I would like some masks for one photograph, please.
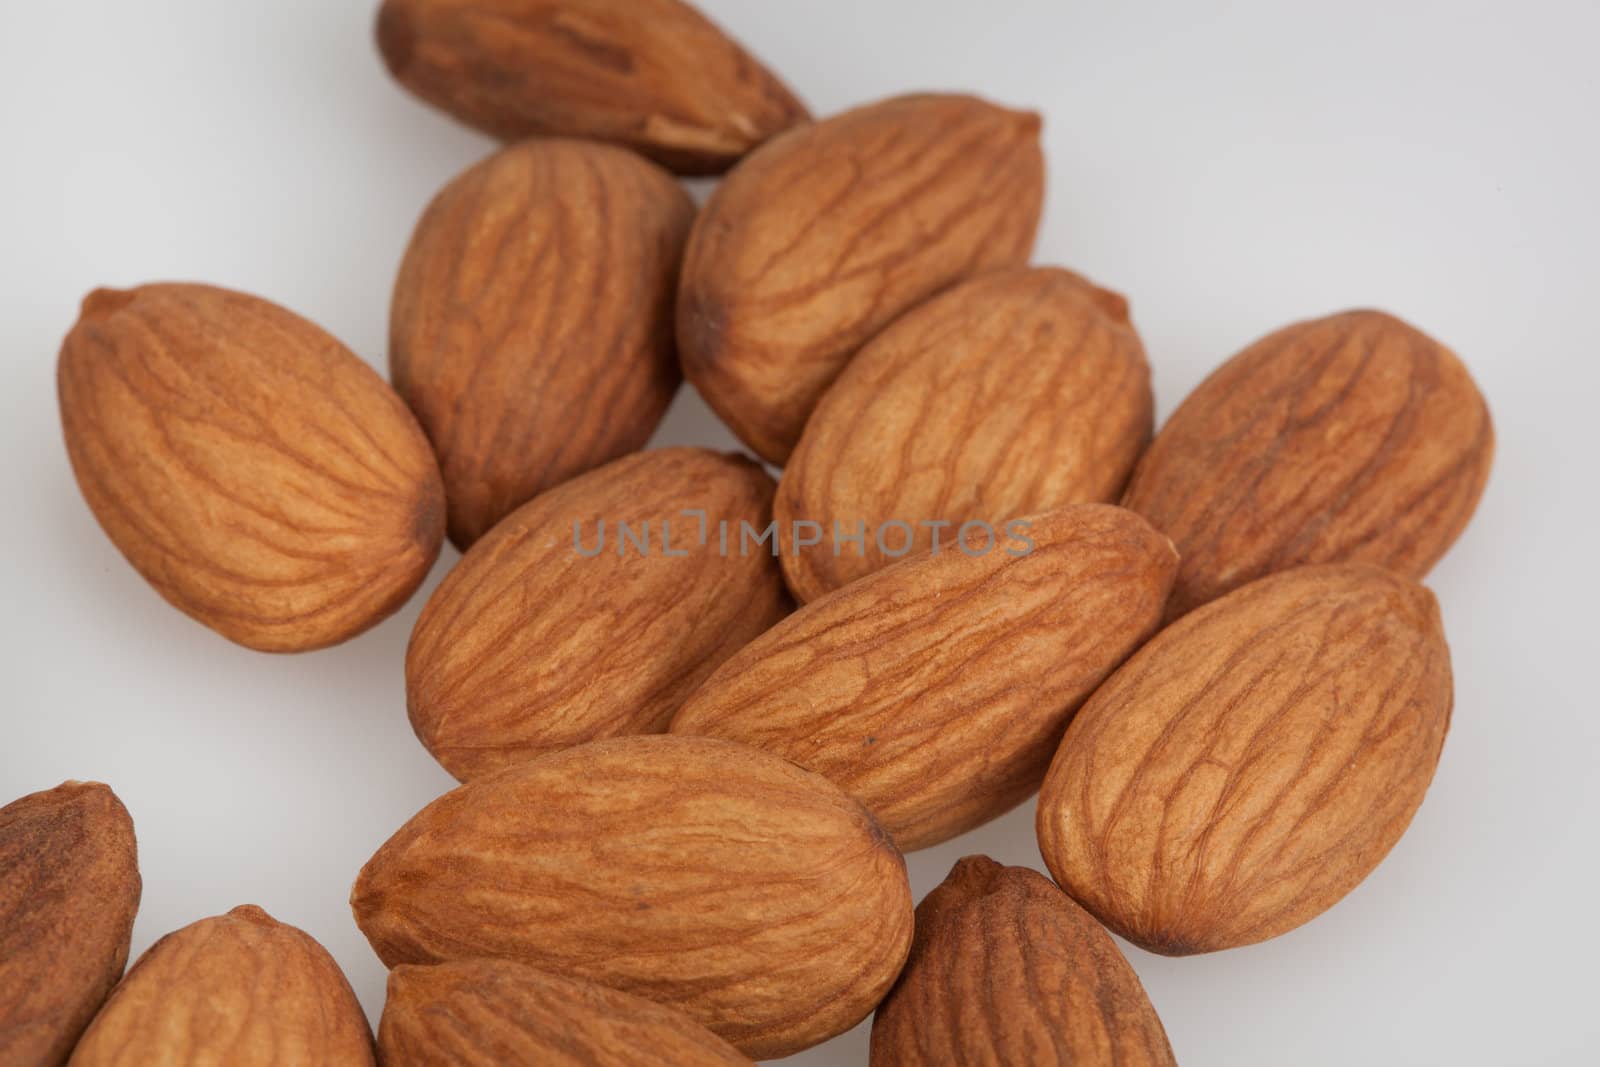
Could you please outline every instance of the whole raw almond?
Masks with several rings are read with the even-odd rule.
[[[645,445],[682,381],[672,336],[676,277],[695,208],[686,193],[666,172],[624,149],[578,141],[534,140],[505,150],[465,172],[434,200],[419,224],[399,276],[391,314],[391,367],[396,388],[414,410],[438,455],[446,489],[450,537],[463,549],[535,494]]]
[[[384,0],[376,33],[381,53],[394,77],[413,93],[465,123],[508,141],[549,134],[614,142],[637,151],[683,174],[719,174],[762,141],[808,118],[804,105],[763,65],[692,6],[678,0]]]
[[[153,1064],[226,1064],[231,1067],[334,1067],[375,1064],[370,1028],[344,975],[324,948],[304,932],[278,922],[256,906],[241,906],[222,916],[202,920],[159,940],[138,960],[114,991],[72,1055],[71,1067],[142,1067]]]
[[[124,971],[141,890],[133,825],[126,809],[106,785],[70,781],[54,789],[31,794],[0,808],[0,1063],[51,1067],[65,1062],[79,1036]]]
[[[282,308],[243,294],[199,285],[160,284],[122,292],[100,290],[90,295],[59,356],[58,387],[66,444],[80,488],[100,524],[129,562],[174,606],[239,644],[267,652],[303,651],[336,644],[372,626],[396,610],[418,586],[438,554],[445,523],[440,476],[426,439],[398,396],[361,360],[319,328]]]
[[[1186,616],[1163,631],[1103,685],[1071,724],[1041,793],[1037,817],[1041,852],[1059,884],[1106,925],[1138,945],[1170,956],[1206,952],[1262,941],[1299,926],[1333,905],[1375,868],[1408,826],[1432,778],[1449,723],[1453,695],[1449,657],[1434,596],[1422,586],[1378,568],[1356,564],[1298,568],[1250,584]]]
[[[1034,1067],[1076,1067],[1087,1064],[1114,1064],[1120,1067],[1176,1067],[1163,1026],[1132,967],[1099,924],[1035,870],[1003,866],[982,855],[959,860],[946,880],[917,907],[915,940],[906,969],[875,1015],[871,1038],[871,1067],[945,1067],[952,1064],[1025,1064]]]
[[[674,733],[710,735],[740,741],[777,753],[832,780],[866,804],[907,852],[943,841],[1012,809],[1037,790],[1070,718],[1097,685],[1155,630],[1179,562],[1169,542],[1135,514],[1109,505],[1077,505],[1014,523],[980,555],[978,539],[905,560],[805,606],[727,661],[686,704],[671,724]]]
[[[418,738],[461,781],[574,744],[620,734],[663,732],[687,695],[724,660],[785,615],[791,606],[770,547],[754,546],[744,529],[766,532],[774,487],[772,479],[752,460],[680,447],[647,452],[624,458],[542,495],[510,516],[469,552],[435,592],[417,622],[406,659],[408,709]]]
[[[1024,264],[1031,251],[1042,207],[1044,180],[1038,115],[1007,110],[969,96],[915,95],[874,104],[792,131],[753,154],[715,191],[691,234],[679,296],[678,337],[685,373],[720,417],[755,453],[777,464],[787,459],[818,400],[859,348],[903,312],[951,284],[986,270]]]
[[[865,808],[825,780],[778,757],[716,739],[649,736],[605,740],[559,752],[460,787],[426,807],[382,847],[362,871],[351,897],[356,919],[386,965],[482,957],[511,958],[675,1006],[753,1058],[778,1057],[811,1046],[854,1026],[880,1001],[903,964],[911,939],[912,905],[902,857]]]
[[[750,1067],[752,1061],[677,1010],[583,980],[557,976],[511,960],[464,960],[428,966],[402,965],[391,971],[377,1043],[386,1067],[499,1067],[516,1064],[586,1067]]]
[[[1134,474],[1123,503],[1144,515],[1176,542],[1184,561],[1170,611],[1174,617],[1258,577],[1303,564],[1353,562],[1379,565],[1420,580],[1463,531],[1484,489],[1493,459],[1494,439],[1488,406],[1456,355],[1409,325],[1380,311],[1354,311],[1288,327],[1258,342],[1223,365],[1195,390],[1164,426]]]
[[[1122,298],[1057,267],[995,272],[958,285],[902,317],[862,349],[823,397],[782,475],[774,510],[781,531],[790,534],[807,521],[808,548],[797,537],[782,559],[790,590],[804,603],[893,562],[877,532],[885,522],[911,521],[913,549],[929,549],[940,521],[951,538],[966,521],[983,520],[997,526],[1015,518],[1074,503],[1116,501],[1149,439],[1153,420],[1149,365]],[[837,551],[840,533],[862,535],[855,547]]]

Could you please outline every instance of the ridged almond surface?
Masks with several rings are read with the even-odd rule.
[[[1010,111],[969,96],[929,94],[902,97],[859,108],[786,134],[751,155],[714,193],[692,232],[679,294],[678,336],[685,373],[720,417],[755,453],[777,464],[787,459],[818,400],[860,347],[906,310],[956,281],[991,269],[1022,265],[1030,255],[1042,209],[1044,174],[1037,114]]]
[[[51,1067],[65,1062],[79,1036],[124,971],[141,890],[133,825],[126,809],[107,786],[96,783],[68,782],[54,789],[26,796],[0,809],[0,1064]]]
[[[1175,956],[1260,942],[1299,926],[1332,906],[1372,871],[1401,836],[1428,790],[1447,731],[1452,705],[1451,669],[1436,601],[1426,588],[1381,569],[1360,564],[1298,568],[1250,584],[1170,625],[1097,690],[1070,727],[1042,790],[1037,816],[1041,852],[1059,884],[1108,927],[1149,950]]]
[[[444,503],[438,468],[422,432],[401,400],[373,370],[327,333],[291,312],[245,294],[199,285],[158,284],[123,292],[100,290],[85,299],[79,322],[63,344],[58,367],[59,398],[66,443],[79,486],[100,524],[130,563],[173,605],[240,645],[272,652],[304,651],[339,643],[386,618],[414,592],[437,556],[444,530]]]
[[[619,143],[684,174],[719,174],[764,140],[808,118],[806,110],[785,85],[748,52],[693,7],[678,0],[384,0],[376,33],[383,58],[396,79],[419,97],[469,125],[509,141],[536,135],[570,136]]]
[[[913,950],[901,977],[876,1014],[871,1034],[871,1067],[942,1067],[986,1064],[1037,1067],[1176,1067],[1164,1028],[1134,971],[1105,930],[1045,877],[1027,868],[1003,866],[985,856],[970,856],[957,863],[946,880],[918,905]]]
[[[716,739],[649,736],[606,740],[566,750],[462,786],[426,807],[382,847],[362,871],[351,897],[357,921],[386,965],[482,957],[509,958],[676,1006],[753,1058],[779,1057],[813,1045],[854,1026],[873,1009],[898,974],[911,941],[912,905],[902,857],[866,809],[832,784],[778,757]]]
[[[370,1028],[347,981],[328,952],[305,932],[276,921],[258,907],[248,905],[190,925],[156,942],[134,965],[106,1003],[73,1054],[71,1067],[149,1067],[160,1063],[194,1067],[340,1067],[375,1064]]]
[[[463,549],[535,494],[645,445],[681,384],[673,334],[675,283],[695,208],[684,189],[666,172],[624,149],[586,142],[536,139],[501,151],[458,177],[431,204],[416,230],[397,283],[391,315],[391,365],[394,381],[432,441],[444,476],[451,539]]]
[[[1028,519],[1025,531],[1000,532],[988,554],[970,555],[955,545],[898,563],[805,606],[729,660],[692,696],[672,723],[673,732],[737,740],[779,754],[834,781],[869,807],[904,850],[932,846],[1012,809],[1037,790],[1071,716],[1097,685],[1157,628],[1178,562],[1170,543],[1135,514],[1109,505],[1077,505]]]
[[[1184,562],[1170,612],[1174,617],[1258,577],[1299,565],[1346,562],[1375,564],[1420,580],[1449,548],[1468,522],[1487,483],[1495,442],[1488,407],[1465,367],[1451,351],[1397,318],[1377,311],[1355,311],[1290,326],[1252,345],[1218,369],[1190,395],[1164,426],[1133,476],[1123,502],[1149,519],[1176,542]]]
[[[510,960],[466,960],[429,966],[402,965],[391,971],[378,1040],[384,1067],[503,1067],[523,1064],[541,1067],[751,1067],[751,1060],[676,1009],[586,981],[562,977]]]
[[[740,523],[762,531],[769,522],[774,483],[756,463],[740,457],[681,447],[632,455],[541,495],[508,518],[469,551],[429,600],[414,630],[406,661],[408,708],[414,728],[426,747],[458,779],[465,780],[574,744],[620,734],[664,732],[685,698],[722,662],[791,609],[772,549],[742,551]],[[702,520],[684,509],[704,512],[705,543],[701,543]],[[722,522],[729,523],[728,548],[722,545]],[[648,525],[649,551],[640,546]]]
[[[820,525],[822,543],[784,553],[783,564],[790,589],[803,603],[892,563],[872,531],[895,519],[913,523],[914,549],[930,548],[934,531],[923,523],[947,522],[946,538],[953,538],[962,523],[980,519],[998,527],[1015,518],[1074,503],[1116,502],[1150,437],[1153,417],[1149,365],[1122,298],[1057,267],[996,272],[965,282],[907,313],[861,350],[823,397],[783,473],[774,512],[786,534],[806,519]],[[834,531],[859,532],[863,522],[868,533],[859,546],[835,553]]]

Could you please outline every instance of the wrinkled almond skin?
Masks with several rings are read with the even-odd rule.
[[[428,966],[402,965],[392,970],[377,1042],[384,1067],[503,1067],[509,1063],[545,1067],[751,1067],[751,1060],[677,1010],[589,982],[557,976],[511,960],[467,960]]]
[[[1109,505],[1077,505],[1031,518],[1022,539],[998,531],[993,551],[971,556],[954,546],[900,562],[807,605],[731,658],[690,699],[672,723],[672,732],[723,737],[769,750],[825,776],[865,803],[906,852],[938,843],[1005,813],[1037,790],[1071,716],[1102,680],[1155,631],[1179,562],[1169,542],[1135,514]]]
[[[1421,580],[1463,531],[1483,493],[1493,459],[1494,437],[1488,406],[1463,364],[1452,352],[1406,323],[1380,311],[1355,311],[1290,326],[1252,345],[1223,365],[1191,394],[1163,427],[1133,476],[1123,501],[1174,539],[1184,562],[1170,611],[1173,618],[1257,578],[1303,564],[1366,562]]]
[[[627,457],[542,495],[509,517],[471,550],[434,593],[414,629],[406,661],[408,710],[419,739],[450,772],[463,781],[569,746],[608,736],[665,731],[682,702],[720,663],[784,616],[791,606],[772,550],[740,552],[737,530],[743,521],[760,531],[769,521],[773,480],[752,460],[690,448],[656,450]],[[650,554],[621,536],[621,523],[637,535],[649,522]],[[717,524],[726,520],[733,530],[728,551],[722,552]],[[700,519],[682,512],[698,508],[706,514],[707,543],[699,543]]]
[[[123,972],[128,957],[131,933],[141,894],[134,829],[127,811],[108,787],[98,783],[68,782],[54,789],[29,795],[0,808],[0,1063],[46,1067],[64,1064],[73,1046]]]
[[[58,365],[59,400],[67,448],[81,491],[101,525],[129,562],[174,606],[236,643],[267,652],[297,652],[334,645],[373,626],[398,608],[418,586],[438,554],[445,523],[440,476],[426,439],[399,397],[365,363],[321,329],[280,307],[247,295],[200,285],[158,283],[123,292],[99,290],[85,299],[80,320],[63,345]]]
[[[357,921],[386,965],[484,957],[510,958],[677,1007],[754,1059],[775,1058],[812,1046],[857,1024],[881,1000],[903,964],[911,939],[912,905],[902,857],[869,813],[836,786],[780,758],[718,739],[646,736],[611,739],[567,750],[462,786],[429,805],[384,845],[362,871],[351,896]]]
[[[757,454],[779,465],[787,459],[819,398],[860,348],[900,314],[955,282],[988,270],[1025,264],[1033,246],[1043,202],[1044,170],[1038,115],[1007,110],[969,96],[928,94],[897,98],[853,110],[784,135],[753,154],[715,191],[691,234],[679,293],[678,338],[685,374],[720,417]]]
[[[347,981],[328,952],[305,932],[276,921],[258,907],[248,905],[186,927],[157,941],[132,967],[101,1010],[73,1054],[71,1067],[147,1067],[152,1064],[182,1064],[212,1067],[334,1067],[375,1064],[370,1028]]]
[[[934,532],[922,522],[948,521],[950,537],[967,520],[985,520],[998,527],[1015,518],[1074,503],[1116,502],[1150,437],[1153,418],[1149,365],[1122,298],[1057,267],[991,273],[959,285],[909,312],[863,348],[824,396],[783,472],[774,512],[786,534],[804,519],[821,525],[821,544],[785,552],[783,563],[790,590],[803,603],[892,563],[870,532],[896,518],[914,523],[914,549],[929,549]],[[862,546],[834,553],[833,530],[857,531],[863,521],[869,533]]]
[[[378,20],[377,41],[392,75],[411,92],[468,125],[509,142],[537,135],[571,136],[623,145],[683,175],[719,174],[767,138],[808,119],[807,111],[782,82],[695,8],[678,0],[384,0]]]
[[[918,905],[913,950],[900,979],[873,1018],[870,1067],[946,1067],[953,1064],[1028,1065],[1032,1067],[1176,1067],[1163,1026],[1132,967],[1099,924],[1040,873],[1026,868],[1003,866],[982,855],[959,860],[945,881]]]
[[[1248,585],[1168,626],[1105,683],[1073,720],[1041,792],[1037,821],[1041,851],[1058,884],[1105,924],[1137,945],[1169,956],[1202,953],[1259,942],[1293,929],[1331,907],[1373,870],[1405,831],[1432,778],[1450,720],[1453,693],[1449,657],[1435,598],[1424,586],[1364,564],[1297,568]]]
[[[415,233],[397,282],[391,317],[391,377],[434,445],[444,478],[451,540],[464,549],[535,494],[645,445],[681,384],[672,325],[677,274],[695,207],[671,175],[632,153],[603,144],[538,139],[503,150],[455,179],[430,205]]]

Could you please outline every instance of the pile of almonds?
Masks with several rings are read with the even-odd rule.
[[[1154,435],[1150,365],[1123,298],[1064,268],[1028,265],[1046,185],[1037,117],[960,95],[906,95],[815,122],[777,77],[681,0],[386,0],[377,39],[395,78],[422,98],[509,144],[446,186],[421,217],[394,290],[389,383],[314,324],[259,298],[195,284],[91,293],[59,356],[59,403],[71,463],[88,506],[128,561],[173,605],[236,643],[273,653],[321,649],[363,632],[407,602],[449,538],[465,552],[423,609],[404,663],[410,721],[423,745],[463,784],[421,810],[365,864],[350,896],[355,919],[392,975],[376,1041],[335,961],[312,938],[248,905],[170,933],[123,974],[141,889],[131,817],[105,785],[69,783],[0,808],[0,1063],[733,1065],[810,1048],[874,1014],[873,1065],[1173,1064],[1161,1022],[1109,931],[1172,956],[1253,944],[1309,922],[1357,885],[1398,841],[1427,791],[1450,722],[1453,678],[1439,608],[1420,580],[1464,529],[1486,484],[1494,443],[1486,402],[1451,351],[1389,314],[1360,310],[1287,326],[1226,361]],[[1043,874],[969,856],[914,910],[902,853],[955,838],[1035,796]],[[756,458],[685,447],[640,452],[686,377]],[[701,210],[673,176],[727,174]]]

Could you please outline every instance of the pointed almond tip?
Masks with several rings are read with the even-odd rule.
[[[1125,326],[1131,323],[1131,306],[1127,297],[1116,291],[1100,287],[1094,285],[1092,292],[1094,302],[1114,323]]]
[[[65,781],[56,786],[30,795],[33,802],[61,806],[86,802],[107,809],[125,814],[126,808],[116,794],[107,784],[97,781],[82,781],[73,779]]]
[[[264,926],[275,926],[280,924],[272,916],[259,906],[254,904],[246,904],[234,907],[227,913],[227,917]]]
[[[62,783],[53,791],[68,795],[72,795],[84,793],[101,793],[115,795],[109,786],[102,782],[91,780],[68,779]]]
[[[1429,587],[1417,581],[1405,581],[1405,593],[1408,601],[1417,618],[1420,629],[1430,633],[1443,634],[1442,610],[1436,593]]]
[[[1003,873],[1006,867],[987,855],[976,854],[964,857],[956,862],[946,880],[946,884],[959,888],[965,895],[980,896],[990,892],[999,878]]]
[[[82,299],[80,319],[85,322],[108,318],[123,309],[137,297],[137,290],[120,290],[108,288],[98,288]]]

